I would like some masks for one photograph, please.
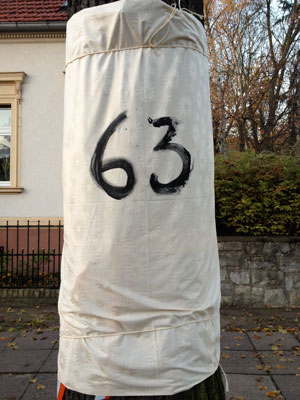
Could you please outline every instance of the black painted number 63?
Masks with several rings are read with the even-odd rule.
[[[103,157],[108,141],[117,128],[127,117],[126,112],[122,112],[111,123],[107,128],[101,137],[98,142],[92,158],[90,167],[91,173],[99,186],[111,197],[118,200],[123,199],[131,193],[136,183],[133,167],[129,161],[124,158],[112,159],[103,162]],[[168,150],[175,151],[181,157],[182,163],[182,171],[178,177],[168,183],[160,183],[156,174],[152,173],[150,177],[150,184],[154,192],[161,194],[169,194],[176,193],[185,185],[189,178],[191,170],[191,158],[190,154],[181,144],[171,143],[172,138],[176,135],[176,126],[178,122],[170,117],[162,117],[157,119],[148,118],[148,122],[155,127],[167,126],[168,130],[160,142],[154,147],[154,151]],[[114,186],[107,182],[103,176],[103,173],[112,169],[123,169],[127,176],[127,181],[125,186]]]

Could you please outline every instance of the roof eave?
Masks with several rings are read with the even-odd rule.
[[[66,32],[66,21],[52,21],[50,22],[0,22],[0,32],[4,33],[19,32],[19,33],[24,32]]]

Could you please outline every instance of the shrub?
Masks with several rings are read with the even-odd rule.
[[[215,155],[215,186],[217,231],[219,235],[228,235],[241,234],[257,236],[262,235],[300,235],[300,160],[290,155],[267,153],[257,154],[251,150],[243,153],[232,152],[227,156]]]

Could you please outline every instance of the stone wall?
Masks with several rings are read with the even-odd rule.
[[[219,252],[221,272],[222,294],[222,306],[242,306],[261,307],[265,306],[276,307],[300,307],[300,237],[218,237]]]

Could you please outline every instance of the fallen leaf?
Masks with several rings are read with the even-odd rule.
[[[280,370],[285,369],[287,368],[283,365],[279,364],[278,364],[276,366],[277,369],[282,369]]]
[[[246,355],[243,354],[239,357],[243,358],[246,358]]]
[[[261,385],[258,385],[259,390],[265,390],[263,391],[267,390],[267,386],[264,386],[260,384]]]
[[[263,368],[263,366],[261,365],[257,365],[256,368],[258,370],[262,370]]]
[[[7,341],[11,339],[10,337],[0,337],[0,341]]]
[[[273,370],[273,369],[270,365],[266,365],[263,369],[266,371],[272,372]]]
[[[37,387],[38,391],[39,390],[45,389],[46,386],[42,384],[38,384]]]
[[[228,350],[231,348],[229,346],[225,346],[225,349]]]
[[[222,354],[222,358],[227,359],[231,358],[230,357],[230,355],[228,354]]]
[[[283,329],[278,329],[279,332],[283,334],[287,334],[287,330]]]
[[[256,379],[257,382],[261,382],[265,379],[261,376],[257,378]]]
[[[253,335],[253,338],[256,339],[261,339],[261,336],[257,335]]]
[[[266,396],[272,398],[276,398],[280,393],[279,389],[278,391],[276,390],[277,391],[267,392],[266,391]]]
[[[29,381],[31,383],[36,383],[37,381],[37,379],[35,378],[30,378]]]

